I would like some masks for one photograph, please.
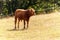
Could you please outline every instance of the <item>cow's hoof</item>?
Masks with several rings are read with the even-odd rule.
[[[24,30],[25,30],[25,28],[21,29]]]
[[[17,29],[12,29],[15,30]]]

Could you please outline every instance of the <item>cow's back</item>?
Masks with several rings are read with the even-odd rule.
[[[27,10],[19,9],[17,9],[15,13],[15,16],[20,19],[26,19],[26,14]]]

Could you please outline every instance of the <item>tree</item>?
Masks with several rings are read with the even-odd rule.
[[[4,1],[0,0],[0,15],[2,12],[2,8],[3,2]]]

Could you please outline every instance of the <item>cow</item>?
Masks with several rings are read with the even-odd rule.
[[[24,28],[22,29],[25,29],[25,25],[26,23],[25,22],[27,22],[27,27],[28,29],[29,20],[31,16],[35,15],[35,10],[33,9],[25,9],[27,10],[21,9],[16,9],[15,14],[15,25],[14,29],[16,29],[16,24],[18,19],[18,30],[19,28],[19,22],[23,20],[24,21]]]

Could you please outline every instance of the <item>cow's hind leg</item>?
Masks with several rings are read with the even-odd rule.
[[[24,30],[25,28],[25,19],[24,21]]]
[[[17,17],[15,17],[15,28],[13,29],[16,29]]]

